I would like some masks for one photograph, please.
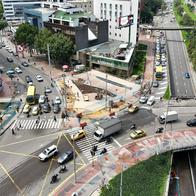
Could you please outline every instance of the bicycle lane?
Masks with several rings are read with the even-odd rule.
[[[186,148],[190,147],[194,145],[196,141],[196,129],[192,128],[194,129],[188,130],[183,130],[154,135],[147,138],[143,138],[128,144],[107,154],[100,156],[93,166],[89,164],[83,169],[77,173],[77,180],[75,184],[73,177],[65,181],[56,188],[50,195],[65,195],[71,196],[75,191],[79,195],[85,195],[83,196],[92,195],[99,195],[100,188],[108,183],[110,179],[119,174],[123,170],[121,168],[126,169],[138,163],[139,162],[147,159],[154,155],[163,153],[170,150],[182,148]]]

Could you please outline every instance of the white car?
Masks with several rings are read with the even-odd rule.
[[[19,67],[16,67],[15,70],[15,72],[19,74],[23,72],[22,71]]]
[[[40,95],[38,103],[41,104],[45,103],[45,95]]]
[[[58,97],[55,97],[54,105],[55,104],[61,104],[61,100],[60,97],[56,96]]]
[[[36,78],[38,82],[42,82],[43,80],[42,76],[40,75],[36,75]]]
[[[148,98],[149,97],[143,96],[141,98],[140,96],[139,102],[143,104],[147,102]]]
[[[147,102],[147,105],[151,106],[152,105],[153,105],[155,101],[155,97],[154,96],[150,96],[150,97]]]
[[[13,50],[12,49],[8,49],[9,54],[10,53],[13,53]]]
[[[45,87],[45,93],[51,93],[52,91],[50,87]]]
[[[40,156],[38,156],[41,161],[45,161],[51,157],[58,153],[58,150],[56,145],[53,145],[51,146],[46,149],[41,153],[38,155]]]

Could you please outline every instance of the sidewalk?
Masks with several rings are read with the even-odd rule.
[[[145,34],[140,34],[139,38],[139,42],[144,44],[147,45],[147,53],[145,69],[144,76],[143,84],[147,84],[149,82],[153,81],[153,76],[154,72],[153,68],[154,62],[154,51],[153,53],[154,45],[154,39],[155,38],[151,37],[148,39]]]
[[[90,164],[77,173],[77,180],[75,185],[73,178],[66,181],[66,180],[53,191],[50,195],[62,195],[71,196],[75,192],[82,196],[86,196],[91,195],[95,196],[99,195],[101,186],[107,185],[110,179],[119,174],[122,170],[122,161],[124,169],[128,168],[136,164],[141,161],[145,160],[154,155],[164,153],[164,152],[181,148],[190,148],[195,145],[196,141],[196,130],[195,128],[188,131],[186,130],[182,131],[168,132],[164,134],[159,134],[141,139],[137,140],[126,145],[121,148],[102,156],[100,156],[93,166]]]

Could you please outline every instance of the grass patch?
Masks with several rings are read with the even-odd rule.
[[[145,68],[146,56],[147,50],[147,46],[143,44],[139,44],[139,46],[137,48],[135,55],[134,65],[132,74],[135,75],[143,75]]]
[[[165,100],[169,100],[171,97],[171,93],[169,85],[168,85],[165,93],[163,97]]]
[[[169,172],[171,164],[171,154],[172,153],[168,152],[166,153],[158,155],[156,155],[145,161],[139,163],[123,172],[123,191],[122,195],[125,196],[148,196],[146,195],[153,196],[164,195],[166,184],[167,179]],[[115,196],[119,195],[120,191],[120,174],[109,181],[109,185],[106,187],[102,188],[101,194],[99,195],[104,196]]]

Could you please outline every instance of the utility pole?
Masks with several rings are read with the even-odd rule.
[[[106,72],[106,92],[105,103],[105,107],[107,111],[107,80],[108,76]]]
[[[122,196],[122,192],[123,192],[122,188],[123,182],[123,163],[121,163],[122,169],[120,177],[120,196]]]
[[[74,183],[76,183],[76,159],[75,148],[75,144],[74,135],[73,137],[73,146],[72,144],[73,148],[74,155],[73,153],[74,163]]]
[[[50,54],[50,48],[48,43],[47,46],[48,60],[49,68],[51,68]],[[52,80],[51,70],[50,73],[51,78]]]

